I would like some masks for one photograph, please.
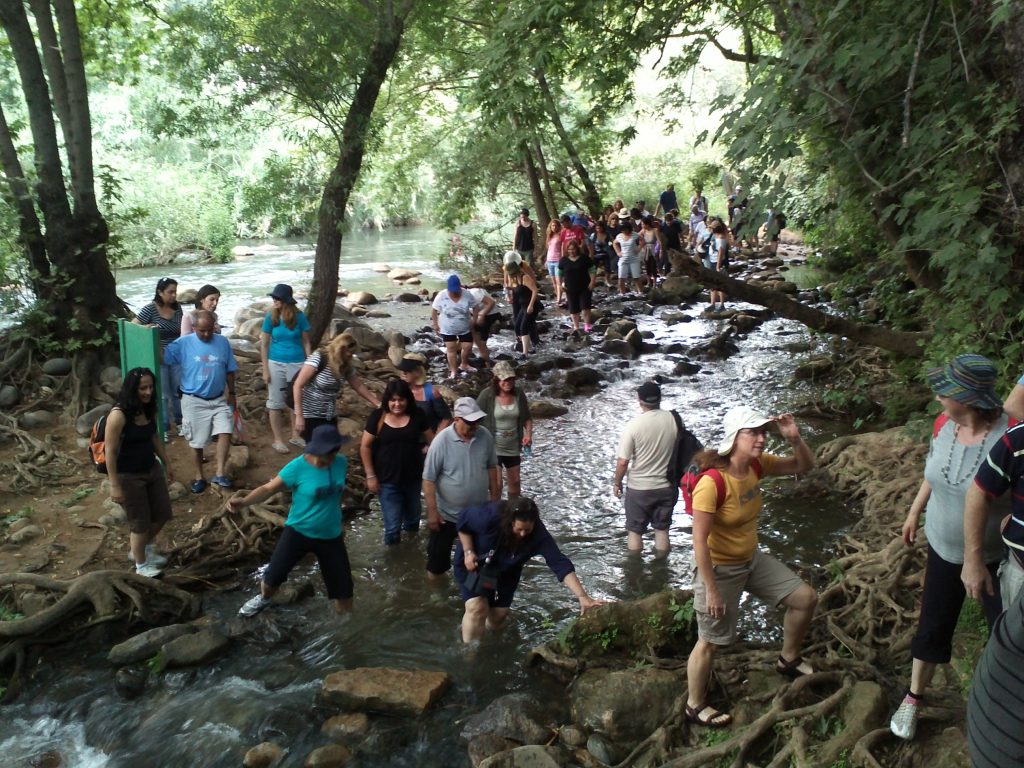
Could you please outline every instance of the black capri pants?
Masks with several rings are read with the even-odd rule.
[[[329,598],[337,600],[351,599],[354,591],[350,565],[343,534],[333,539],[319,539],[308,537],[296,531],[293,527],[286,525],[271,558],[270,563],[262,579],[268,586],[276,588],[285,582],[290,572],[302,557],[309,553],[315,553]]]

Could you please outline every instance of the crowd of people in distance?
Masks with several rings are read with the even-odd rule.
[[[428,379],[427,357],[409,351],[379,399],[356,374],[357,338],[343,331],[318,350],[311,347],[309,325],[287,284],[274,286],[262,327],[260,350],[272,451],[292,456],[270,481],[227,502],[236,511],[287,490],[292,500],[284,531],[262,576],[259,592],[239,608],[244,617],[263,611],[302,555],[316,554],[328,595],[339,612],[352,609],[354,588],[342,523],[341,498],[350,469],[338,428],[337,399],[346,385],[372,406],[357,449],[369,492],[379,497],[386,548],[413,537],[426,520],[425,573],[428,583],[447,584],[450,570],[464,602],[462,640],[473,643],[505,623],[527,560],[539,555],[585,611],[600,603],[589,595],[541,519],[538,503],[524,493],[522,463],[532,451],[534,426],[529,403],[510,360],[491,361],[487,341],[498,314],[496,298],[451,276],[430,304],[432,325],[442,341],[451,379],[469,377],[474,345],[491,378],[476,397],[459,397],[451,406]],[[993,636],[978,668],[969,708],[969,744],[980,765],[1006,765],[1006,755],[1020,755],[1024,736],[1005,736],[1024,710],[1024,676],[1005,674],[1024,660],[1024,424],[1024,375],[1005,402],[998,396],[996,366],[983,356],[965,353],[926,373],[942,412],[935,421],[921,484],[901,529],[903,543],[915,547],[923,517],[927,556],[918,629],[912,642],[909,685],[889,724],[894,735],[912,740],[936,665],[950,661],[953,633],[965,598],[980,599]],[[686,718],[711,729],[730,726],[733,716],[709,696],[717,650],[735,642],[744,592],[783,609],[783,639],[775,670],[789,680],[815,672],[801,650],[817,604],[817,591],[758,545],[763,477],[806,474],[815,461],[792,415],[765,416],[744,405],[726,412],[716,445],[694,455],[692,566],[686,578],[693,590],[698,640],[687,661]],[[111,497],[125,506],[130,526],[130,556],[138,574],[157,577],[166,563],[153,544],[172,513],[166,485],[173,476],[160,432],[176,427],[193,451],[192,493],[202,493],[212,483],[231,490],[225,469],[235,418],[237,361],[215,315],[220,293],[204,285],[188,314],[177,304],[177,282],[164,278],[136,321],[158,328],[162,358],[159,370],[130,370],[106,426]],[[757,238],[739,187],[726,217],[709,216],[701,188],[693,191],[686,220],[680,217],[673,185],[668,185],[651,214],[642,201],[628,211],[619,200],[595,221],[580,213],[551,221],[542,241],[528,210],[522,209],[502,265],[504,298],[511,304],[515,348],[525,357],[535,346],[542,297],[532,259],[542,252],[556,305],[565,308],[574,332],[590,333],[593,295],[599,270],[616,277],[618,292],[641,291],[665,274],[669,251],[688,252],[710,269],[724,270],[737,240]],[[623,505],[628,551],[641,553],[648,528],[653,531],[655,557],[665,557],[680,489],[670,472],[684,426],[676,413],[662,408],[662,388],[650,380],[637,389],[639,413],[621,430],[610,491]],[[786,217],[770,211],[764,230],[769,249],[777,246]],[[766,451],[772,432],[792,447],[786,456]],[[204,477],[204,451],[214,445],[215,475]],[[711,306],[722,308],[727,297],[712,290]],[[158,397],[165,401],[166,423],[159,424]]]

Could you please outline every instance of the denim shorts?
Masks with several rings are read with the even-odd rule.
[[[546,263],[548,274],[552,277],[557,277],[558,266],[558,262],[548,262]]]

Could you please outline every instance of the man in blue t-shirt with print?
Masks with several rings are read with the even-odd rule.
[[[233,429],[233,412],[235,405],[235,374],[238,367],[229,343],[221,334],[214,333],[215,320],[211,312],[201,310],[196,313],[194,321],[194,333],[175,340],[164,351],[164,362],[181,366],[182,373],[181,384],[183,421],[182,432],[193,451],[195,478],[191,485],[191,492],[199,494],[207,488],[207,482],[203,476],[203,449],[212,437],[216,437],[216,473],[211,482],[225,488],[232,488],[232,482],[226,475],[226,466]]]

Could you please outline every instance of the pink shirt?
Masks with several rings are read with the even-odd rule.
[[[552,237],[547,243],[547,250],[546,263],[556,263],[560,261],[561,255],[561,234]]]

